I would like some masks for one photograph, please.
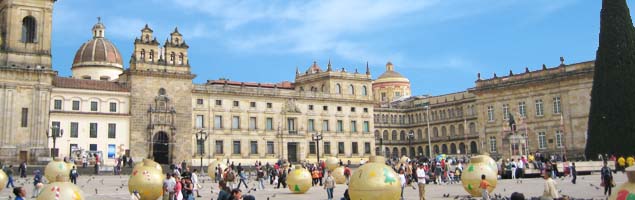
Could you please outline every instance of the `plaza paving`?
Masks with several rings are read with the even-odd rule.
[[[120,176],[106,175],[97,176],[85,175],[78,178],[78,185],[84,192],[86,199],[93,200],[105,200],[130,199],[127,188],[127,184],[128,176],[124,175]],[[607,199],[602,194],[604,189],[599,187],[600,178],[598,174],[578,177],[578,183],[574,185],[570,182],[571,178],[557,179],[558,187],[562,192],[561,193],[575,198],[594,199]],[[251,191],[249,194],[255,195],[256,199],[271,199],[269,200],[280,199],[313,200],[326,199],[326,194],[325,190],[317,186],[312,188],[305,194],[291,194],[288,189],[275,189],[270,185],[267,184],[265,190]],[[544,180],[540,178],[534,178],[532,179],[524,179],[523,184],[517,184],[516,181],[508,180],[499,180],[498,186],[492,194],[498,194],[509,197],[513,191],[524,193],[527,198],[540,196],[542,193]],[[426,199],[463,199],[467,194],[462,188],[460,184],[440,185],[427,184],[426,189]],[[216,199],[218,193],[217,184],[211,182],[209,177],[206,176],[201,178],[203,187],[201,191],[202,198],[196,199]],[[16,186],[25,185],[27,189],[28,196],[31,197],[32,185],[28,180],[33,180],[31,175],[26,179],[20,179],[16,180]],[[411,187],[405,189],[405,199],[411,200],[418,199],[418,191]],[[336,199],[342,198],[346,185],[337,185],[334,192]],[[616,184],[620,185],[626,181],[626,175],[620,172],[614,176]],[[13,196],[10,188],[0,192],[0,200],[9,199],[9,196]],[[255,187],[255,181],[251,181],[248,186]],[[210,188],[214,185],[213,195],[212,196]],[[450,194],[450,197],[444,198],[444,194]]]

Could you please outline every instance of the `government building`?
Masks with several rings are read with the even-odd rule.
[[[187,38],[175,28],[166,41],[159,43],[150,26],[140,27],[139,35],[132,43],[134,49],[127,66],[115,44],[108,40],[106,25],[99,20],[86,35],[87,42],[79,44],[72,64],[70,77],[62,77],[55,71],[63,66],[52,66],[51,35],[54,0],[15,0],[0,2],[0,159],[15,163],[26,160],[31,163],[44,162],[53,156],[79,158],[83,156],[102,156],[104,164],[113,165],[116,158],[125,155],[137,160],[150,157],[163,164],[185,161],[197,165],[202,157],[204,164],[213,159],[228,159],[238,162],[252,163],[256,160],[273,162],[278,159],[287,159],[292,162],[313,161],[318,157],[332,156],[355,163],[374,155],[419,157],[443,154],[459,156],[488,153],[496,157],[522,156],[531,152],[575,156],[583,154],[586,134],[594,62],[567,64],[562,60],[561,65],[522,73],[484,79],[478,76],[473,87],[464,91],[436,96],[412,94],[409,80],[396,71],[395,65],[388,61],[385,71],[374,80],[368,65],[363,69],[348,69],[334,67],[330,61],[324,65],[314,62],[297,69],[294,82],[265,83],[245,82],[223,79],[195,83],[189,60]]]

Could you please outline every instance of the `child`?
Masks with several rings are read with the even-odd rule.
[[[481,180],[479,188],[482,190],[482,199],[485,200],[489,200],[488,188],[492,186],[490,184],[486,179],[486,177],[483,173],[481,176]]]

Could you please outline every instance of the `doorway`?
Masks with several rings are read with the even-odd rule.
[[[153,139],[153,153],[154,161],[161,164],[169,164],[170,160],[169,159],[170,152],[169,151],[169,138],[166,132],[161,131],[161,132],[156,133]]]
[[[297,143],[295,142],[289,142],[287,145],[288,155],[288,159],[289,163],[296,163],[298,162],[297,153]]]

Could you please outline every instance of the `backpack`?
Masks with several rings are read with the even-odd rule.
[[[350,169],[346,168],[344,171],[344,175],[346,176],[350,176]]]

